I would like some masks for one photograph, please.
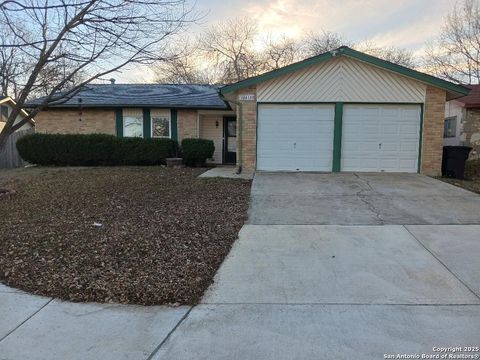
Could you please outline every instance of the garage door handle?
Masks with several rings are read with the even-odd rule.
[[[296,148],[296,143],[293,143],[293,146],[295,150]]]
[[[383,148],[382,147],[382,143],[379,143],[379,149]]]

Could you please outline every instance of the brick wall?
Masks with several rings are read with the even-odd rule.
[[[197,110],[178,110],[177,116],[178,138],[178,142],[185,138],[198,138],[197,127]]]
[[[47,133],[73,133],[82,134],[97,133],[116,134],[115,117],[115,112],[111,109],[107,110],[101,109],[84,109],[80,112],[79,110],[59,109],[41,111],[41,112],[35,116],[36,128],[36,132]]]
[[[241,117],[242,135],[241,137],[242,163],[240,164],[245,171],[254,171],[256,166],[256,101],[240,101],[240,105],[237,109],[237,119]],[[246,94],[256,94],[256,88],[253,87],[240,90],[237,95]],[[239,161],[239,157],[237,153],[237,164]],[[237,133],[237,139],[239,138]]]
[[[446,92],[440,89],[428,86],[427,85],[424,109],[423,131],[421,164],[421,173],[433,176],[441,175],[441,169],[443,142],[444,122]]]

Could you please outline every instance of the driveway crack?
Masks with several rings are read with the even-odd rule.
[[[361,190],[357,191],[355,195],[361,200],[376,217],[379,221],[381,225],[385,225],[385,222],[379,211],[368,199],[368,196],[364,194],[365,189],[359,189]],[[378,194],[373,188],[368,180],[363,178],[359,175],[359,174],[355,173],[353,175],[368,186],[368,190],[376,194]]]

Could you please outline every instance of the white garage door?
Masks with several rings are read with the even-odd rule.
[[[258,111],[257,169],[271,171],[281,170],[290,171],[332,171],[332,165],[334,114],[334,105],[281,105],[259,104]]]
[[[343,115],[342,152],[342,171],[391,172],[417,172],[418,163],[421,109],[419,105],[345,105]]]

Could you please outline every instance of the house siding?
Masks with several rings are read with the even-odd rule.
[[[62,109],[55,109],[53,110],[45,110],[38,113],[35,118],[36,124],[36,131],[42,133],[84,134],[97,133],[102,133],[116,135],[115,111],[112,109],[84,109],[80,110]]]
[[[220,164],[223,162],[223,116],[219,115],[202,115],[200,118],[200,138],[206,139],[213,140],[215,148],[213,159],[206,162]],[[215,125],[218,121],[218,127]]]
[[[346,57],[340,57],[318,64],[313,65],[306,68],[265,82],[257,85],[257,102],[338,102],[397,103],[423,103],[425,98],[426,85],[420,82],[368,64]]]

